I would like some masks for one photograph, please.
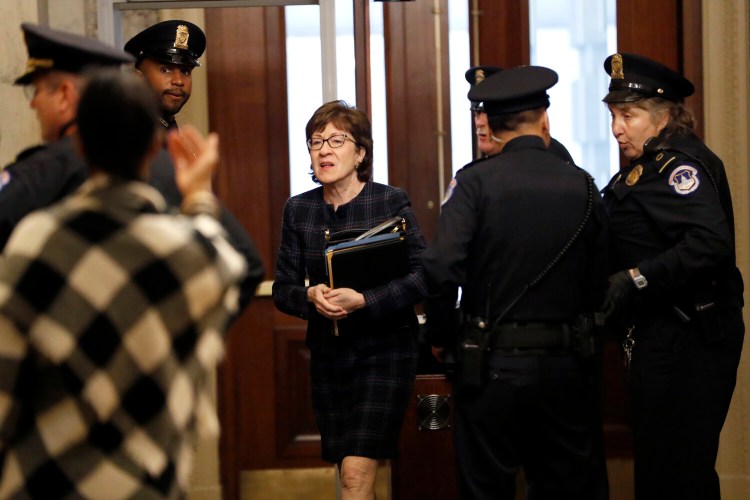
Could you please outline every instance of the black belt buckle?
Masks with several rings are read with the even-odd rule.
[[[500,325],[493,330],[493,336],[491,348],[506,356],[533,356],[578,354],[590,357],[594,349],[592,332],[593,316],[584,323],[577,322],[573,324],[561,323],[509,323]]]

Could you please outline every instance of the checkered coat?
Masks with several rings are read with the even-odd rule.
[[[226,323],[237,302],[237,284],[244,272],[245,260],[229,245],[219,224],[207,215],[191,217],[164,213],[165,202],[153,188],[139,182],[116,182],[102,176],[87,181],[77,193],[60,203],[26,217],[13,233],[0,263],[0,457],[1,461],[0,498],[178,498],[185,495],[195,435],[217,433],[218,425],[206,378],[221,356]]]

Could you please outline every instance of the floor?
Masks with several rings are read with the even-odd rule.
[[[241,498],[248,500],[327,500],[336,499],[337,490],[335,468],[333,466],[325,468],[247,471],[242,473],[241,482]],[[633,500],[632,474],[632,461],[621,459],[608,460],[608,468],[610,487],[610,500]],[[376,487],[376,496],[378,500],[390,500],[392,496],[390,490],[390,472],[388,466],[385,464],[379,468]],[[523,492],[519,491],[518,499],[523,499]],[[402,499],[406,500],[423,500],[421,499]]]

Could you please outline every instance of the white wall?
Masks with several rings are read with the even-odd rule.
[[[0,1],[0,61],[4,62],[0,66],[0,101],[2,108],[0,115],[0,168],[4,167],[13,160],[22,149],[40,143],[40,132],[38,124],[21,87],[11,84],[17,77],[24,73],[26,64],[26,51],[20,24],[24,22],[37,22],[37,2],[33,0],[27,1]]]

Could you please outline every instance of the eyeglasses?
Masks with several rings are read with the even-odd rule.
[[[33,100],[36,96],[38,92],[38,87],[31,83],[23,86],[24,96],[26,97],[27,101],[29,101]]]
[[[323,148],[323,144],[327,142],[330,147],[334,149],[341,148],[347,139],[357,144],[353,139],[344,134],[335,134],[326,139],[318,138],[312,138],[307,141],[307,146],[309,150],[319,150]]]

